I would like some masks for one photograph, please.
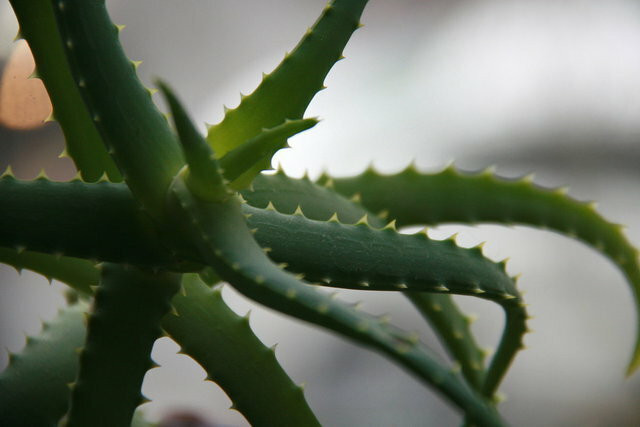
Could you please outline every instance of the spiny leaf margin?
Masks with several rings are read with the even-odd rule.
[[[162,327],[182,348],[183,352],[194,358],[207,372],[207,379],[219,384],[233,402],[233,408],[239,411],[253,425],[285,424],[311,426],[319,424],[304,397],[302,387],[294,384],[276,360],[274,348],[266,348],[253,333],[249,325],[249,316],[237,316],[223,301],[220,287],[211,288],[206,285],[194,274],[184,274],[181,291],[172,300],[173,310],[163,318]]]
[[[182,218],[182,229],[177,231],[180,235],[194,238],[201,254],[222,278],[248,297],[279,311],[329,329],[363,344],[380,350],[420,377],[462,409],[469,418],[481,424],[492,425],[502,425],[502,421],[492,407],[482,398],[469,389],[457,372],[444,368],[412,337],[396,331],[374,318],[368,318],[348,307],[311,289],[273,264],[256,243],[243,220],[239,201],[232,198],[223,203],[204,203],[193,198],[184,183],[178,178],[172,185],[169,196],[169,205],[176,218]]]
[[[74,380],[78,365],[77,349],[83,345],[85,337],[84,314],[89,307],[84,301],[60,310],[54,321],[43,323],[43,329],[37,337],[28,337],[26,347],[18,354],[10,355],[9,365],[0,375],[0,425],[17,427],[48,426],[56,425],[60,419],[66,412],[70,393],[68,384]]]
[[[209,128],[207,139],[218,156],[222,157],[228,152],[260,134],[262,130],[272,128],[281,124],[287,119],[293,120],[301,119],[309,103],[315,94],[323,88],[323,81],[335,62],[342,58],[342,52],[352,33],[361,26],[360,17],[368,0],[331,0],[325,7],[320,17],[295,48],[271,74],[263,76],[262,82],[252,94],[242,98],[240,105],[235,109],[227,111],[222,122]]]
[[[598,214],[593,202],[579,202],[566,195],[566,188],[551,190],[535,186],[530,175],[520,179],[507,179],[496,176],[491,168],[479,173],[459,172],[452,164],[439,173],[431,174],[420,173],[413,165],[395,175],[383,175],[370,168],[358,176],[347,178],[338,178],[325,175],[319,179],[320,183],[330,180],[335,190],[348,197],[358,194],[362,204],[371,211],[386,214],[400,226],[416,224],[432,224],[448,222],[472,223],[489,222],[504,224],[519,224],[556,231],[566,236],[578,239],[597,250],[610,259],[624,274],[631,288],[638,318],[636,326],[637,331],[635,347],[626,373],[631,376],[640,366],[640,267],[638,250],[631,245],[623,233],[623,227],[608,221]]]

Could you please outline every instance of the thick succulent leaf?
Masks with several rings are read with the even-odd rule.
[[[295,385],[277,362],[273,348],[266,348],[249,328],[248,316],[240,317],[227,307],[222,298],[219,288],[212,289],[206,285],[194,273],[183,276],[182,291],[177,293],[171,301],[172,309],[162,320],[161,326],[182,348],[184,352],[194,358],[208,372],[208,379],[217,383],[234,402],[234,407],[239,411],[254,425],[267,424],[281,419],[282,423],[288,421],[296,425],[318,425],[316,418],[306,402],[301,386]],[[44,254],[23,252],[45,261],[29,264],[32,270],[43,275],[61,271],[65,273],[53,276],[76,289],[86,289],[89,294],[93,292],[89,285],[98,284],[100,270],[87,261]],[[64,390],[68,392],[67,384],[75,380],[76,370],[55,364],[53,371],[67,372],[64,383]],[[59,403],[59,410],[52,419],[60,418],[68,406],[66,395],[64,401]],[[7,419],[13,421],[24,408],[16,407],[7,412]],[[73,352],[83,344],[84,332],[72,348]],[[3,401],[0,395],[0,409],[15,402],[10,400]],[[3,375],[0,373],[0,390],[3,390]],[[24,398],[23,394],[19,393],[15,398]],[[0,256],[6,250],[0,247]],[[82,317],[78,316],[78,323],[82,323]],[[27,417],[26,421],[34,421]]]
[[[366,215],[371,226],[381,228],[385,226],[385,222],[372,214],[359,204],[349,200],[331,190],[331,183],[327,186],[319,186],[306,179],[292,179],[280,171],[273,175],[260,175],[256,177],[251,188],[242,192],[243,197],[251,206],[265,208],[271,204],[277,211],[292,215],[299,207],[308,218],[320,221],[326,221],[333,217],[345,224],[354,224]],[[464,376],[473,387],[480,389],[483,374],[485,353],[476,343],[471,330],[471,318],[463,314],[449,295],[420,292],[402,292],[431,325],[451,357],[459,363]]]
[[[10,354],[10,364],[0,375],[0,425],[16,427],[55,426],[67,409],[70,394],[68,384],[74,380],[78,365],[78,356],[77,349],[81,347],[85,339],[84,313],[88,308],[86,303],[79,303],[61,310],[54,320],[44,324],[42,332],[36,337],[28,337],[26,347],[18,354]]]
[[[250,329],[248,316],[240,317],[227,307],[222,298],[220,288],[211,289],[194,274],[185,274],[182,289],[172,300],[173,311],[165,316],[161,324],[166,332],[182,347],[182,351],[194,358],[207,372],[207,379],[219,384],[232,401],[234,408],[244,415],[251,425],[288,425],[311,426],[319,424],[304,397],[302,387],[294,384],[277,362],[274,348],[266,348]]]
[[[180,287],[180,275],[169,273],[156,274],[114,264],[106,264],[102,267],[101,282],[96,292],[92,312],[88,322],[86,343],[80,355],[80,364],[77,382],[72,387],[71,401],[67,418],[67,426],[103,426],[108,427],[129,426],[135,409],[142,401],[140,390],[144,375],[151,366],[151,348],[156,339],[161,336],[160,321],[170,308],[170,300]]]
[[[170,206],[175,217],[181,220],[182,226],[176,229],[176,236],[187,236],[194,241],[207,264],[213,267],[223,280],[228,282],[246,296],[276,310],[329,329],[362,344],[379,350],[398,362],[436,389],[464,411],[472,421],[485,425],[498,425],[503,424],[494,409],[478,395],[471,391],[458,373],[447,369],[437,362],[414,338],[392,328],[378,319],[364,315],[306,285],[271,262],[253,238],[245,223],[239,201],[233,198],[223,203],[205,203],[193,197],[182,180],[176,179],[170,190]]]
[[[226,154],[220,161],[226,179],[230,181],[231,188],[238,190],[247,188],[260,172],[271,167],[271,159],[278,150],[286,146],[288,138],[312,127],[319,122],[315,119],[306,119],[302,120],[287,120],[283,123],[271,129],[265,129],[259,134]]]
[[[287,54],[281,64],[270,75],[265,75],[261,84],[251,95],[242,98],[240,105],[236,109],[228,110],[222,122],[210,128],[207,139],[219,157],[257,136],[265,129],[273,128],[281,124],[287,119],[300,119],[314,95],[323,88],[323,81],[334,63],[342,58],[342,52],[352,33],[360,26],[359,21],[367,0],[332,0],[326,6],[317,22],[307,32],[291,54]]]
[[[368,215],[368,220],[372,226],[379,227],[386,225],[385,221],[369,214],[370,212],[360,205],[353,203],[343,196],[338,194],[329,187],[317,185],[306,178],[300,179],[294,179],[289,177],[280,170],[275,174],[270,175],[262,174],[256,176],[250,189],[243,190],[241,194],[248,204],[254,207],[264,209],[270,204],[279,212],[286,214],[293,214],[299,206],[308,218],[320,221],[327,221],[335,214],[337,220],[344,224],[356,224],[364,215]]]
[[[310,220],[301,215],[284,215],[270,209],[264,211],[248,207],[243,210],[250,215],[250,224],[254,229],[255,238],[264,246],[272,248],[269,254],[275,261],[288,263],[288,269],[297,273],[304,273],[307,279],[314,282],[322,282],[326,285],[353,289],[392,290],[404,289],[444,293],[454,292],[458,294],[475,295],[494,300],[518,300],[518,293],[513,281],[506,273],[502,263],[495,263],[483,257],[481,248],[466,249],[458,247],[453,239],[443,240],[432,240],[423,232],[410,235],[400,234],[391,228],[376,229],[365,224],[347,225],[334,221],[327,222]]]
[[[618,266],[626,277],[632,290],[636,311],[640,313],[640,267],[637,250],[629,243],[623,232],[623,227],[608,221],[596,212],[595,204],[579,202],[567,196],[565,189],[547,190],[534,185],[529,178],[510,180],[497,177],[490,171],[476,174],[462,173],[450,167],[439,173],[431,175],[423,174],[411,167],[398,174],[389,176],[381,175],[371,169],[354,178],[332,178],[332,183],[336,191],[347,196],[359,195],[361,202],[366,208],[375,212],[384,211],[400,225],[429,224],[448,222],[474,223],[489,222],[526,225],[552,230],[577,239],[600,251]],[[640,319],[639,315],[636,343],[627,372],[628,376],[640,367]],[[331,179],[325,176],[322,181]]]
[[[2,179],[0,183],[0,196],[9,195],[16,212],[28,212],[32,214],[14,215],[0,210],[0,246],[16,246],[18,237],[21,245],[27,248],[44,252],[60,252],[80,257],[96,257],[96,248],[84,246],[88,235],[104,236],[112,245],[102,246],[98,259],[105,260],[117,259],[121,262],[176,269],[187,269],[189,265],[175,259],[186,259],[195,263],[190,268],[195,272],[208,262],[195,248],[184,244],[179,254],[170,254],[153,234],[147,236],[143,218],[130,214],[136,212],[134,201],[125,186],[116,184],[53,183],[47,181],[23,182],[12,179]],[[322,237],[323,233],[339,230],[348,234],[339,237],[338,241],[349,240],[350,233],[355,233],[353,239],[370,238],[366,233],[367,227],[348,227],[335,223],[312,222],[297,215],[294,220],[303,224],[304,229],[315,227],[319,237],[310,246],[303,233],[295,233],[286,239],[272,239],[268,242],[258,240],[261,245],[271,247],[276,253],[283,253],[295,256],[312,251],[312,262],[333,251],[335,241]],[[269,217],[269,221],[283,221],[281,225],[275,224],[274,231],[287,229],[292,217],[249,207],[244,212],[253,214],[248,218],[251,228],[259,224],[261,217]],[[352,271],[354,265],[350,261],[350,257],[333,258],[334,273],[346,274],[340,283],[349,286],[364,280]],[[58,235],[60,229],[41,226],[44,220],[32,212],[45,212],[48,219],[59,218],[64,230],[63,237]],[[513,353],[520,345],[520,339],[514,332],[523,333],[523,327],[515,327],[524,321],[521,317],[514,325],[509,335],[511,344],[509,351]],[[466,288],[461,284],[459,290],[463,293],[475,295],[481,291],[465,278]],[[103,218],[96,214],[94,199],[104,203],[108,217]],[[387,275],[382,285],[399,285],[401,276]],[[16,224],[19,229],[38,231],[28,238],[15,232]],[[421,239],[428,243],[426,236],[406,236],[397,238],[415,242]],[[437,292],[440,278],[433,275],[429,287]],[[431,242],[444,248],[457,249],[452,242]],[[58,201],[68,199],[68,194],[75,194],[73,207]],[[504,298],[507,294],[496,288],[491,295]],[[37,189],[24,191],[14,191],[22,185]],[[385,232],[369,230],[373,233],[387,233],[391,236],[397,237],[390,229]],[[368,251],[364,244],[360,252],[364,257]],[[263,232],[256,235],[259,239],[269,235]],[[362,259],[359,268],[370,260]],[[290,250],[297,244],[303,249]],[[509,295],[516,295],[510,290]],[[386,242],[386,236],[381,238]]]
[[[77,291],[87,295],[91,293],[90,286],[98,285],[98,277],[94,265],[91,261],[76,258],[66,257],[58,257],[54,255],[28,251],[22,251],[9,248],[0,247],[0,262],[11,266],[20,272],[21,270],[26,269],[36,272],[42,275],[50,281],[54,279],[67,284]]]
[[[271,209],[256,215],[250,215],[250,224],[254,229],[256,239],[264,246],[271,248],[269,255],[274,261],[287,263],[287,270],[304,274],[305,279],[322,285],[356,289],[396,291],[401,290],[456,294],[476,296],[494,301],[504,307],[506,318],[506,326],[496,354],[492,360],[482,390],[489,396],[493,396],[517,352],[522,346],[522,337],[526,331],[526,311],[514,281],[506,273],[504,263],[495,263],[483,257],[481,248],[466,249],[458,247],[453,239],[441,241],[429,239],[425,232],[412,235],[397,234],[393,228],[374,229],[363,223],[355,225],[346,225],[333,221],[325,222],[308,220],[301,215],[282,215]],[[452,331],[454,337],[465,338],[460,331]],[[254,208],[245,208],[246,213],[259,212]]]
[[[134,64],[126,57],[118,40],[118,29],[109,19],[104,0],[61,0],[55,2],[54,12],[72,75],[92,119],[102,138],[137,200],[155,218],[161,220],[163,216],[165,194],[173,177],[185,163],[179,146],[165,119],[155,107],[148,91],[137,78]]]
[[[189,167],[185,172],[185,181],[190,190],[200,198],[207,201],[221,201],[233,194],[228,188],[215,155],[204,139],[199,133],[179,101],[168,86],[162,82],[158,84],[170,107],[181,144]]]
[[[21,27],[20,35],[26,39],[35,59],[38,77],[42,78],[53,105],[53,116],[60,124],[65,136],[66,144],[66,154],[72,158],[85,181],[94,182],[100,179],[104,173],[113,181],[121,181],[121,176],[115,164],[109,155],[99,135],[89,112],[85,107],[77,87],[73,79],[63,51],[63,40],[59,34],[53,8],[55,2],[47,0],[10,0]]]
[[[164,268],[187,269],[187,265],[176,260],[177,255],[169,253],[156,235],[151,233],[142,216],[138,215],[133,198],[125,186],[107,183],[87,184],[81,182],[57,183],[42,180],[27,182],[6,177],[0,180],[0,197],[14,207],[10,210],[0,210],[0,245],[13,252],[17,247],[49,253],[62,253],[79,257]],[[321,217],[330,217],[336,208],[341,219],[354,222],[361,216],[362,209],[324,189],[318,189],[314,198],[312,190],[316,187],[308,181],[304,182],[289,180],[293,184],[292,197],[304,201],[305,207]],[[453,354],[453,358],[460,361],[465,373],[482,362],[476,359],[467,360],[467,354],[472,355],[479,352],[477,347],[467,352]],[[195,271],[200,270],[202,262],[195,249],[185,246],[179,255],[195,261],[190,270]],[[443,329],[439,331],[444,336],[462,335],[465,342],[472,340],[469,328]],[[251,226],[254,221],[258,221],[263,212],[259,209],[248,220]],[[53,227],[43,226],[49,219],[57,225]],[[277,200],[276,205],[285,210],[288,206]],[[95,246],[87,242],[102,241],[103,245]],[[254,185],[256,194],[260,194],[261,185]],[[286,242],[275,241],[273,245],[278,253],[278,244]],[[287,182],[283,176],[276,177],[278,181]],[[417,298],[431,299],[427,293]],[[283,214],[272,219],[286,218]],[[326,210],[324,199],[330,208]],[[72,204],[62,201],[73,200]],[[15,230],[25,230],[21,234]]]
[[[463,374],[472,387],[481,389],[485,373],[484,368],[485,351],[479,347],[472,333],[471,328],[474,318],[462,312],[449,295],[443,294],[434,294],[422,292],[405,292],[404,295],[411,301],[418,311],[437,333],[447,351],[460,365]],[[501,373],[493,373],[497,377],[504,376],[511,362],[507,361]],[[509,337],[508,339],[517,342],[514,334],[514,338]],[[522,333],[517,329],[518,334]]]
[[[45,180],[21,181],[9,176],[0,177],[0,199],[8,209],[0,209],[0,246],[17,250],[26,250],[79,258],[146,265],[152,267],[169,264],[172,256],[164,249],[161,241],[138,208],[131,194],[124,185],[105,182],[90,185],[79,181],[60,183]]]
[[[146,225],[143,217],[132,215],[136,204],[123,184],[88,184],[80,182],[56,183],[43,180],[26,182],[13,179],[1,179],[0,184],[0,195],[14,206],[11,214],[1,210],[0,247],[17,247],[22,243],[24,249],[51,253],[55,252],[68,253],[69,246],[78,257],[108,260],[115,257],[114,253],[121,252],[120,261],[132,264],[153,265],[159,268],[170,268],[174,260],[167,257],[162,245],[151,251],[152,246],[159,243],[154,234],[145,234]],[[405,250],[419,252],[424,249],[410,246],[422,244],[432,247],[435,253],[458,255],[472,263],[463,272],[448,267],[445,260],[433,259],[432,287],[437,292],[437,277],[456,283],[462,293],[474,294],[475,285],[469,283],[472,269],[481,277],[488,266],[498,275],[487,280],[481,279],[476,284],[493,288],[488,294],[498,297],[509,293],[508,299],[517,292],[508,278],[501,278],[498,283],[488,283],[504,275],[504,266],[482,259],[480,248],[460,249],[451,240],[441,241],[431,240],[423,233],[411,236],[397,234],[391,228],[375,230],[365,224],[350,226],[334,221],[312,221],[300,215],[283,215],[272,209],[259,209],[247,206],[242,209],[247,213],[250,226],[263,228],[256,236],[262,245],[274,248],[281,245],[277,251],[291,261],[290,269],[297,263],[324,263],[325,267],[345,275],[341,286],[353,286],[366,278],[358,275],[358,271],[370,271],[361,268],[351,271],[344,261],[330,251],[353,250],[361,242],[377,239],[370,249],[365,243],[354,255],[355,265],[372,261],[367,257],[383,256],[386,250],[395,251],[406,245]],[[380,266],[375,268],[393,268],[393,273],[374,270],[381,286],[395,283],[402,269],[418,275],[413,269],[418,268],[404,261],[402,267]],[[326,258],[319,261],[287,249],[292,245],[299,245],[301,251],[305,240],[304,232],[315,242],[304,250],[317,254],[327,251]],[[103,248],[101,254],[91,247],[82,247],[80,241],[88,239],[86,235],[109,238],[112,244]],[[45,219],[42,215],[28,213],[46,211],[46,219],[54,218],[58,227],[44,227]],[[125,246],[150,250],[144,257],[127,251]],[[23,236],[12,232],[12,228],[35,229],[32,235]],[[194,261],[202,263],[206,260],[192,253],[174,254],[177,259],[186,256],[193,257]],[[334,248],[336,242],[345,243],[345,249]],[[58,235],[58,228],[64,229],[66,240]],[[52,202],[74,199],[74,204]],[[106,211],[107,215],[96,215],[101,211]],[[340,239],[341,232],[348,238]],[[322,239],[323,235],[333,239]],[[96,230],[93,235],[88,230]],[[440,260],[445,264],[438,266]],[[371,286],[378,286],[376,281]]]

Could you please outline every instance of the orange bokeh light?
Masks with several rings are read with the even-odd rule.
[[[52,109],[51,102],[42,81],[36,78],[29,78],[35,68],[35,63],[31,52],[25,40],[19,40],[15,45],[0,79],[0,124],[11,129],[25,130],[42,126],[47,118],[51,115]]]

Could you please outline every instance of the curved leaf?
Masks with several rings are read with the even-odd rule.
[[[20,25],[20,35],[26,39],[34,56],[38,75],[45,85],[53,105],[53,116],[60,124],[65,136],[67,154],[72,158],[85,181],[92,182],[98,181],[105,173],[112,181],[122,181],[121,176],[115,164],[109,155],[88,111],[83,105],[83,101],[69,69],[63,50],[63,40],[60,36],[53,10],[54,2],[47,0],[10,0]]]
[[[327,182],[325,186],[319,186],[307,179],[292,179],[280,171],[273,175],[260,175],[256,177],[251,188],[242,192],[243,197],[251,206],[265,208],[270,204],[280,213],[293,214],[299,207],[307,218],[325,222],[334,216],[343,224],[356,224],[364,215],[368,215],[368,221],[371,226],[381,228],[385,226],[385,222],[372,214],[357,203],[352,202],[331,190],[331,183]],[[475,388],[480,389],[484,370],[485,353],[477,344],[470,329],[471,318],[463,314],[449,295],[420,292],[402,292],[431,325],[451,357],[459,363],[463,374],[469,383]]]
[[[98,276],[94,264],[90,261],[76,258],[64,257],[28,251],[20,251],[8,248],[0,247],[0,263],[10,265],[19,271],[26,269],[30,270],[42,275],[50,281],[54,279],[67,284],[77,291],[87,295],[92,293],[90,287],[98,284]]]
[[[78,356],[77,349],[82,346],[85,338],[84,314],[88,307],[86,303],[79,303],[61,310],[54,320],[43,325],[43,329],[39,336],[27,338],[27,344],[20,354],[10,355],[10,364],[0,375],[0,425],[18,427],[47,426],[55,426],[67,410],[70,392],[67,385],[75,379],[78,365]]]
[[[49,253],[55,252],[110,261],[117,261],[156,267],[177,268],[181,264],[174,260],[176,256],[163,251],[164,247],[155,235],[148,233],[142,217],[136,217],[135,201],[125,186],[105,183],[97,184],[87,184],[79,182],[65,183],[56,183],[45,181],[25,182],[12,179],[0,179],[0,198],[9,201],[14,207],[12,211],[0,210],[0,246],[20,246]],[[304,205],[309,212],[328,217],[335,207],[340,218],[346,221],[361,217],[362,209],[338,197],[325,188],[314,194],[305,187],[314,185],[308,182],[301,185],[295,180],[290,181],[296,185],[291,192],[294,200],[305,196]],[[482,363],[472,356],[481,351],[475,346],[467,354],[473,358],[466,364],[467,353],[453,353],[453,357],[462,364],[465,373]],[[184,247],[180,254],[188,257],[197,263],[201,263],[194,248]],[[463,335],[461,342],[472,342],[469,328],[455,328],[456,336]],[[97,248],[86,243],[87,236],[110,244]],[[55,228],[41,226],[45,218],[36,213],[43,213],[57,224]],[[410,298],[424,300],[429,304],[430,294],[408,294]],[[250,225],[264,213],[258,209],[248,220]],[[455,330],[448,328],[439,330],[441,335],[452,337]],[[16,234],[16,230],[33,230],[33,235]],[[70,198],[74,200],[73,205],[61,202]],[[284,209],[288,207],[277,200],[276,205]],[[190,271],[196,271],[202,267],[195,264]],[[254,185],[257,195],[261,187]],[[464,325],[461,320],[451,324]],[[274,177],[284,182],[285,177]],[[328,202],[333,199],[333,205]]]
[[[236,190],[248,187],[257,175],[263,170],[271,167],[271,159],[278,150],[286,146],[288,138],[312,127],[319,122],[315,119],[305,119],[303,120],[286,120],[281,124],[270,129],[265,129],[260,133],[227,153],[220,161],[226,179],[230,180],[230,187]]]
[[[302,388],[294,384],[276,360],[274,348],[266,348],[250,329],[248,317],[240,317],[227,307],[222,299],[220,288],[211,289],[200,280],[197,275],[186,274],[183,280],[183,290],[176,295],[171,302],[175,312],[165,315],[161,325],[177,343],[207,371],[208,379],[217,383],[232,400],[234,408],[241,412],[252,425],[290,425],[309,426],[320,425],[305,400]]]
[[[243,98],[239,106],[235,109],[227,111],[223,121],[209,129],[207,139],[218,157],[222,157],[228,152],[257,136],[265,129],[273,128],[281,124],[287,119],[295,120],[301,118],[314,95],[323,88],[323,81],[334,63],[342,58],[342,52],[352,33],[360,26],[359,19],[368,0],[332,0],[327,5],[313,27],[310,28],[291,54],[287,54],[281,64],[270,75],[264,75],[262,82],[252,94]]]
[[[319,424],[304,397],[302,387],[294,384],[277,362],[273,348],[266,348],[249,328],[248,317],[240,317],[227,307],[221,296],[219,288],[212,289],[206,285],[194,274],[183,275],[182,290],[171,299],[172,310],[162,318],[162,327],[177,343],[207,371],[208,379],[217,383],[234,402],[234,407],[255,425],[277,422],[309,426]],[[36,272],[42,274],[63,270],[65,274],[54,277],[74,287],[91,291],[89,285],[98,281],[99,270],[87,261],[36,253],[23,252],[46,260],[29,266]],[[12,400],[14,396],[5,401],[0,397],[0,410],[6,405],[12,409],[0,411],[0,425],[4,425],[2,420],[10,420],[12,425],[19,425],[16,420],[23,417],[27,425],[40,425],[24,414],[15,415],[26,409]],[[77,358],[73,369],[66,369],[54,352],[49,360],[53,367],[52,372],[67,372],[63,386],[68,395],[68,385],[76,378]],[[77,357],[76,349],[81,347],[84,335],[82,316],[78,316],[77,325],[73,324],[69,328],[82,327],[83,335],[75,343],[72,354]],[[39,379],[39,372],[28,367],[20,370],[21,374],[11,374],[15,377],[27,378],[32,375]],[[56,419],[62,416],[68,405],[68,396],[58,404],[59,410],[50,419]],[[12,388],[10,379],[4,387],[5,375],[0,374],[0,390]],[[15,397],[25,401],[25,394],[19,391]],[[69,337],[74,337],[74,329],[68,329]],[[46,416],[50,411],[42,410],[40,416]],[[61,339],[61,347],[59,351],[63,351],[65,341]],[[48,400],[31,396],[29,400]],[[35,342],[30,338],[29,342],[32,346]],[[37,384],[39,380],[33,380],[31,384]],[[1,418],[5,411],[7,419]]]
[[[55,2],[54,12],[72,75],[92,119],[110,153],[139,203],[157,220],[162,220],[164,213],[164,203],[166,192],[173,177],[185,163],[179,146],[165,119],[155,107],[147,90],[137,78],[134,64],[127,58],[118,40],[118,29],[110,20],[103,0],[61,0]]]
[[[211,265],[222,278],[248,297],[279,311],[329,329],[363,344],[378,349],[403,365],[435,388],[463,410],[470,419],[480,424],[501,425],[501,421],[493,408],[467,388],[460,375],[441,366],[411,337],[384,324],[378,319],[363,315],[305,285],[273,264],[254,240],[244,221],[239,202],[235,198],[223,203],[204,203],[192,197],[183,181],[177,179],[170,190],[170,204],[176,217],[182,219],[182,227],[175,231],[177,235],[188,236],[195,241],[202,257]]]
[[[601,252],[617,265],[624,274],[632,290],[636,312],[640,312],[640,265],[638,259],[638,252],[628,241],[619,225],[609,222],[596,212],[594,203],[579,202],[568,197],[565,189],[549,190],[534,185],[529,177],[517,180],[512,180],[496,177],[490,170],[476,174],[458,172],[452,166],[437,174],[423,174],[410,167],[400,173],[389,176],[381,175],[371,169],[354,178],[331,178],[336,191],[347,196],[359,194],[362,203],[366,208],[376,212],[384,211],[400,225],[458,222],[467,223],[490,222],[527,225],[552,230],[581,241]],[[627,372],[629,376],[640,367],[640,315],[638,319],[636,344]],[[325,176],[322,180],[331,179]]]
[[[441,241],[429,239],[425,233],[410,235],[397,234],[392,228],[374,229],[364,224],[346,225],[335,222],[310,221],[301,215],[282,215],[273,210],[258,213],[256,208],[246,208],[245,213],[257,212],[249,218],[257,239],[261,245],[271,248],[269,255],[274,261],[287,263],[287,270],[304,274],[305,279],[322,285],[356,289],[396,291],[400,290],[458,294],[476,296],[494,301],[504,307],[506,318],[506,326],[496,354],[492,360],[482,388],[488,396],[492,397],[518,350],[522,347],[522,337],[526,331],[527,314],[514,281],[506,274],[504,263],[494,263],[483,257],[481,248],[464,249],[457,246],[453,239]],[[454,337],[465,338],[461,331],[452,331]]]

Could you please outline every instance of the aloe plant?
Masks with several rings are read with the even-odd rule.
[[[574,201],[564,191],[539,188],[528,179],[510,180],[495,176],[491,170],[471,174],[449,167],[437,174],[424,174],[412,166],[395,175],[383,175],[371,168],[353,178],[293,179],[281,172],[265,176],[273,154],[287,145],[287,138],[313,127],[317,121],[303,114],[359,24],[366,0],[331,0],[315,23],[273,72],[264,76],[258,88],[202,136],[167,83],[156,83],[170,107],[173,126],[154,105],[151,92],[136,78],[136,64],[128,60],[117,38],[121,28],[111,22],[103,0],[11,0],[23,36],[30,46],[66,140],[66,152],[77,166],[78,176],[70,182],[53,182],[43,175],[32,181],[17,180],[8,169],[0,180],[0,261],[19,269],[29,269],[66,284],[78,295],[20,354],[12,355],[8,368],[0,374],[0,425],[22,425],[117,426],[130,424],[135,408],[144,401],[140,391],[143,376],[151,366],[150,351],[155,338],[169,335],[206,370],[209,379],[219,384],[248,422],[258,425],[319,425],[301,390],[277,363],[273,349],[265,347],[251,332],[247,318],[236,316],[222,300],[218,283],[226,282],[257,303],[325,329],[387,356],[457,408],[469,425],[498,426],[506,423],[497,409],[497,391],[527,332],[526,303],[504,264],[484,257],[482,247],[461,248],[454,239],[432,240],[426,232],[399,234],[397,227],[453,222],[519,224],[550,229],[593,246],[617,265],[627,278],[637,308],[640,296],[639,256],[618,226],[602,218],[592,205]],[[451,358],[442,360],[421,339],[333,297],[326,287],[403,293],[433,328]],[[476,296],[499,304],[507,317],[496,354],[487,362],[470,329],[471,319],[456,306],[452,294]],[[640,366],[640,350],[637,343],[626,373],[631,374]]]

